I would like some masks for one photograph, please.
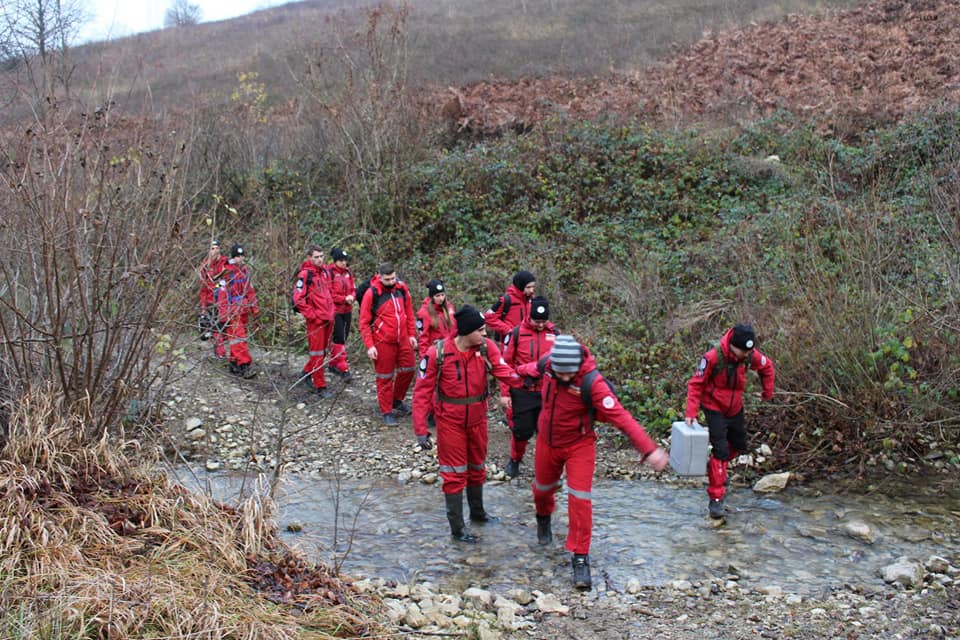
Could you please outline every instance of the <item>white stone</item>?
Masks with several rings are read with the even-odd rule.
[[[905,557],[899,557],[896,562],[883,568],[881,572],[885,582],[901,584],[908,587],[916,587],[923,584],[924,570],[922,564]]]
[[[625,588],[626,592],[630,594],[634,594],[638,593],[641,589],[641,585],[639,580],[635,578],[632,578],[627,581]]]
[[[206,438],[207,434],[205,430],[201,428],[195,428],[188,432],[187,436],[187,440],[191,442],[197,442]]]
[[[465,590],[462,594],[464,600],[471,601],[485,607],[490,606],[493,600],[493,597],[491,592],[487,590],[475,587],[472,587]]]
[[[407,609],[403,619],[404,623],[408,626],[414,629],[419,629],[428,623],[428,619],[422,612],[419,606],[415,603],[411,603]]]
[[[477,627],[477,640],[499,640],[503,636],[498,630],[492,629],[490,627],[486,622],[480,622]]]
[[[534,596],[529,591],[522,589],[512,589],[506,592],[506,596],[512,599],[522,606],[525,606],[534,601]]]
[[[203,420],[197,417],[190,417],[185,420],[185,430],[189,432],[202,426],[203,424]]]
[[[569,607],[562,604],[558,597],[551,593],[546,593],[536,598],[535,605],[542,613],[556,613],[560,615],[567,615],[569,612]]]
[[[786,488],[791,476],[790,472],[779,473],[766,475],[755,483],[753,487],[754,491],[760,493],[770,493],[782,491]]]
[[[756,452],[765,457],[770,457],[773,453],[771,448],[765,443],[759,446]]]
[[[936,573],[945,574],[949,572],[951,568],[950,562],[946,559],[942,557],[933,555],[928,558],[925,564],[926,569],[931,572]]]
[[[858,539],[868,544],[873,544],[875,540],[875,534],[867,524],[861,521],[849,521],[843,525],[843,532],[848,536],[852,538]]]
[[[436,483],[438,479],[438,474],[430,472],[432,473],[427,473],[422,476],[421,481],[424,484],[431,485]]]
[[[213,460],[206,460],[205,467],[206,471],[211,472],[219,470],[221,467],[221,463]]]

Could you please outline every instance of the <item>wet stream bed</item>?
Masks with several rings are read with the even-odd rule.
[[[720,524],[706,517],[706,494],[702,487],[682,486],[646,480],[596,480],[593,491],[594,522],[591,558],[595,583],[620,592],[631,580],[645,586],[726,576],[749,588],[780,587],[784,592],[813,595],[852,584],[883,585],[879,570],[903,556],[922,561],[934,555],[953,558],[960,554],[960,497],[919,488],[909,498],[874,495],[828,495],[803,487],[771,495],[736,487],[727,494],[727,518]],[[340,564],[342,571],[355,576],[379,577],[405,582],[428,580],[450,590],[474,586],[503,591],[515,587],[550,591],[568,587],[570,554],[563,547],[567,529],[566,494],[561,490],[553,520],[554,542],[550,547],[538,547],[530,479],[485,485],[486,510],[502,519],[498,524],[471,525],[470,530],[481,537],[478,544],[457,543],[449,535],[439,484],[334,481],[299,475],[286,477],[280,490],[277,519],[284,540],[311,560]],[[250,477],[180,468],[176,475],[188,488],[210,492],[219,501],[234,505],[253,483]],[[872,544],[847,532],[851,523],[865,523]]]

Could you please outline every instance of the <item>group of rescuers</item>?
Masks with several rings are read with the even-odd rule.
[[[440,279],[431,280],[418,311],[414,313],[411,293],[391,263],[383,263],[361,291],[359,330],[375,372],[379,410],[385,425],[399,425],[398,418],[412,414],[413,429],[421,449],[432,450],[430,427],[435,427],[439,470],[451,534],[458,541],[473,543],[479,539],[464,526],[464,493],[473,524],[498,521],[484,508],[483,487],[486,479],[488,375],[498,380],[511,437],[506,476],[516,478],[529,440],[536,433],[533,488],[539,545],[552,544],[551,515],[566,470],[569,522],[566,549],[571,552],[575,588],[592,588],[589,558],[592,529],[591,491],[596,459],[594,420],[612,424],[626,435],[648,465],[658,472],[666,467],[670,458],[621,404],[587,348],[570,335],[560,333],[550,319],[549,300],[535,295],[536,279],[530,271],[518,271],[504,293],[483,313],[467,303],[455,310]],[[773,398],[775,373],[772,361],[757,349],[753,326],[739,323],[726,331],[717,345],[704,353],[688,383],[685,420],[691,426],[702,409],[708,427],[711,452],[707,466],[708,514],[723,519],[728,462],[748,449],[742,408],[747,369],[756,371],[762,383],[761,400]],[[305,318],[309,357],[303,371],[321,397],[329,397],[325,374],[327,368],[348,383],[352,377],[345,346],[358,289],[343,249],[332,249],[332,262],[326,265],[322,248],[311,245],[297,275],[291,302]],[[201,317],[210,317],[216,357],[229,358],[231,372],[249,378],[251,357],[246,342],[248,316],[259,312],[242,245],[233,245],[227,260],[215,240],[201,268]],[[404,400],[416,374],[415,350],[421,359],[411,407]],[[487,336],[487,330],[496,331],[497,341]]]

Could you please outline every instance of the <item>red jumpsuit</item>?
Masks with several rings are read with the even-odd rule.
[[[218,255],[216,259],[212,261],[205,259],[198,271],[200,282],[199,300],[202,312],[207,314],[211,321],[215,355],[219,358],[223,358],[226,354],[224,334],[220,329],[220,324],[218,320],[218,311],[215,296],[215,291],[220,284],[221,279],[227,266],[228,259],[222,255]]]
[[[567,473],[569,528],[565,548],[575,554],[588,554],[592,536],[592,483],[596,460],[595,442],[597,438],[592,423],[590,413],[580,396],[580,385],[585,375],[596,368],[594,357],[583,347],[583,362],[570,383],[565,383],[554,377],[549,358],[546,363],[541,389],[542,407],[539,419],[533,492],[537,516],[551,515],[555,508],[554,493],[560,488],[564,467]],[[596,420],[612,424],[627,435],[636,449],[646,456],[654,452],[658,447],[637,421],[622,406],[600,374],[595,376],[591,388],[591,401]],[[518,368],[519,376],[539,376],[538,363],[532,362]]]
[[[487,429],[487,363],[478,347],[460,353],[453,337],[443,341],[444,354],[440,372],[436,369],[437,345],[431,345],[420,365],[420,374],[414,390],[413,420],[415,435],[428,435],[427,414],[432,410],[437,426],[437,445],[439,468],[445,494],[455,494],[463,491],[466,486],[481,486],[486,480],[485,462],[488,444]],[[511,387],[519,387],[522,383],[514,370],[504,363],[500,351],[492,340],[485,338],[487,349],[487,358],[492,366],[489,373]]]
[[[233,260],[229,260],[223,273],[222,279],[223,285],[216,290],[218,311],[221,324],[226,323],[225,331],[229,350],[229,358],[232,365],[241,366],[248,364],[252,361],[247,344],[247,324],[251,313],[255,316],[259,315],[259,308],[255,290],[250,279],[249,267],[235,263]]]
[[[525,454],[528,442],[535,431],[540,412],[541,402],[540,393],[541,381],[538,377],[533,388],[526,388],[509,390],[505,385],[501,385],[501,395],[509,394],[511,398],[511,443],[510,456],[513,461],[520,462]],[[528,317],[523,323],[509,332],[505,337],[504,359],[508,365],[516,369],[525,364],[538,362],[540,358],[549,354],[553,346],[558,331],[552,322],[547,322],[542,330],[537,330]]]
[[[738,361],[729,346],[733,332],[731,328],[722,338],[719,346],[706,352],[702,357],[695,373],[689,380],[685,416],[696,419],[701,405],[706,413],[711,443],[711,455],[707,467],[709,497],[715,501],[724,497],[728,462],[748,448],[746,431],[743,425],[743,394],[746,382],[746,361]],[[773,398],[775,383],[775,372],[773,362],[758,350],[752,349],[749,353],[750,367],[758,372],[763,387],[762,398],[767,399]],[[723,370],[716,367],[719,361],[717,349],[723,349]]]
[[[403,282],[399,281],[389,290],[381,284],[379,274],[371,279],[370,289],[364,296],[360,310],[359,329],[366,348],[377,347],[378,356],[374,363],[379,407],[382,414],[392,413],[395,403],[401,403],[405,397],[413,378],[415,370],[415,354],[408,340],[416,335],[414,313],[409,290]]]
[[[309,259],[303,262],[297,276],[293,297],[293,302],[305,319],[309,358],[303,370],[311,375],[314,387],[318,389],[326,388],[325,365],[326,351],[332,335],[334,315],[334,304],[331,296],[329,272],[323,267],[314,266]]]
[[[438,340],[456,336],[456,321],[454,317],[455,310],[452,304],[446,299],[444,305],[435,305],[432,301],[432,297],[428,296],[423,301],[416,315],[416,328],[418,332],[418,347],[420,358],[424,357],[431,346]]]
[[[352,273],[349,268],[340,268],[335,264],[331,264],[327,266],[330,276],[330,290],[334,306],[334,325],[329,367],[342,373],[349,371],[349,366],[345,344],[349,334],[352,317],[353,303],[345,301],[347,296],[355,296],[355,281]]]

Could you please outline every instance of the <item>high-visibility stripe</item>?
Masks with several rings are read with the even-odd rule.
[[[545,492],[550,491],[556,489],[561,486],[561,481],[557,481],[548,485],[541,484],[535,480],[534,483],[534,489],[538,491]]]
[[[582,491],[576,490],[568,487],[568,494],[583,500],[592,501],[592,492]]]
[[[376,378],[385,379],[389,379],[393,378],[395,374],[393,372],[389,373],[376,373],[375,376]]]
[[[454,466],[440,465],[438,468],[440,472],[457,473],[465,473],[467,470],[467,466]]]
[[[319,351],[310,351],[309,350],[308,355],[313,356],[318,356],[325,355],[326,351],[327,350],[321,350]]]
[[[229,340],[229,344],[232,345],[236,344],[245,343],[247,342],[246,338],[240,338],[238,339],[233,339]]]

